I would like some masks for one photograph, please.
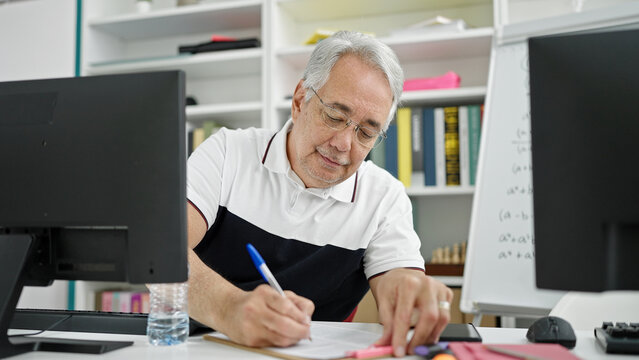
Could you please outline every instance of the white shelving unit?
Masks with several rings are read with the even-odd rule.
[[[199,105],[186,107],[188,127],[197,126],[209,119],[228,127],[239,128],[258,126],[278,129],[290,115],[290,97],[315,46],[301,45],[317,28],[348,29],[373,33],[395,51],[408,78],[440,75],[451,70],[459,74],[462,80],[460,89],[406,92],[402,98],[402,104],[410,107],[472,104],[482,103],[486,94],[490,53],[494,30],[493,15],[493,0],[348,0],[227,0],[205,1],[195,5],[176,7],[176,0],[154,0],[152,12],[137,14],[132,0],[87,0],[83,2],[82,51],[82,75],[91,75],[181,69],[187,74],[187,94],[196,98]],[[473,192],[473,187],[423,187],[423,174],[415,173],[412,187],[406,190],[415,204],[416,228],[423,242],[423,256],[428,259],[433,248],[464,241],[467,236]],[[255,37],[261,40],[261,48],[179,55],[178,46],[206,42],[213,33],[241,38]],[[422,34],[410,36],[393,36],[393,31],[438,15],[464,19],[470,28],[461,32]],[[79,284],[77,297],[85,297],[96,288],[96,284]],[[77,300],[80,307],[90,305],[91,300]]]
[[[554,17],[574,12],[583,11],[595,10],[607,7],[612,7],[619,4],[633,2],[637,0],[495,0],[495,25],[499,27],[505,25],[519,23]]]
[[[370,0],[351,0],[347,2],[335,0],[277,0],[269,3],[272,28],[271,47],[269,56],[270,72],[273,76],[268,123],[273,129],[280,126],[290,117],[290,97],[315,46],[302,44],[317,29],[349,29],[372,33],[394,50],[401,63],[407,78],[437,76],[451,70],[459,74],[462,80],[460,89],[406,92],[401,99],[403,105],[413,107],[454,105],[483,103],[486,93],[491,46],[494,32],[493,15],[493,4],[492,0],[398,1]],[[434,248],[461,242],[467,238],[472,200],[474,189],[469,187],[423,187],[423,173],[414,173],[413,186],[406,191],[414,203],[416,228],[422,240],[422,253],[427,260]],[[409,36],[394,36],[392,32],[438,15],[464,19],[469,26],[467,30],[460,32],[421,34]]]
[[[145,71],[184,70],[187,79],[186,94],[195,98],[198,104],[186,108],[188,127],[197,127],[207,120],[214,120],[224,126],[236,128],[254,126],[264,126],[266,103],[263,95],[267,86],[264,76],[266,63],[264,47],[195,54],[179,54],[178,46],[198,44],[208,41],[212,34],[231,36],[239,38],[255,38],[265,42],[265,0],[232,0],[208,2],[187,6],[177,7],[174,0],[154,0],[152,10],[147,13],[136,13],[133,0],[92,0],[83,2],[82,75],[97,75]]]
[[[261,14],[262,0],[238,0],[198,4],[200,5],[194,6],[187,6],[162,9],[143,14],[133,13],[126,13],[88,19],[88,25],[98,31],[108,33],[124,40],[136,40],[148,38],[170,37],[175,35],[214,32],[226,32],[234,30],[240,30],[253,27],[261,22]]]
[[[279,0],[270,2],[273,34],[271,44],[272,59],[270,69],[275,81],[271,88],[273,97],[271,103],[275,104],[270,110],[269,119],[271,127],[278,127],[288,118],[290,111],[289,101],[285,101],[292,92],[300,77],[314,47],[301,45],[317,29],[349,29],[373,33],[395,51],[403,67],[407,78],[440,75],[452,69],[462,77],[462,88],[486,87],[493,28],[492,17],[493,9],[491,0],[417,1],[379,1],[353,0],[346,3],[334,0],[325,1],[313,0]],[[452,18],[462,18],[472,27],[462,32],[425,34],[409,36],[393,36],[393,31],[438,15],[443,15]],[[414,100],[410,106],[429,104],[428,96],[406,93],[408,99]],[[453,102],[442,94],[442,104]],[[483,96],[473,96],[472,100],[482,102]],[[423,103],[418,100],[420,96],[425,96]]]
[[[216,105],[201,105],[187,106],[186,111],[187,121],[193,124],[197,124],[205,120],[215,118],[219,124],[229,127],[246,128],[260,123],[261,115],[263,107],[263,103],[258,101],[246,102],[228,103]]]
[[[148,59],[94,63],[86,67],[85,71],[89,74],[93,75],[143,71],[156,71],[180,69],[186,73],[187,79],[197,79],[215,77],[250,75],[260,74],[263,51],[259,49],[242,49],[219,52],[212,52],[193,55],[188,54]]]
[[[87,0],[83,2],[81,59],[83,75],[99,75],[146,71],[181,70],[185,72],[187,96],[193,96],[198,104],[186,107],[187,128],[199,127],[207,120],[213,120],[223,126],[232,128],[257,127],[265,126],[267,102],[264,95],[268,89],[265,76],[266,52],[269,31],[266,27],[265,0],[225,0],[204,2],[195,5],[176,7],[176,0],[153,0],[151,12],[141,14],[136,12],[134,0]],[[208,41],[213,34],[241,38],[257,38],[263,43],[261,47],[197,54],[179,54],[178,46],[198,44]],[[77,309],[92,309],[95,300],[94,293],[105,288],[131,287],[125,284],[111,283],[77,282],[75,303]],[[137,286],[132,288],[138,290],[145,288]]]

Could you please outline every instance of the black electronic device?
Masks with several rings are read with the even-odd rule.
[[[574,331],[569,322],[562,318],[554,316],[548,316],[537,319],[529,328],[526,335],[526,336],[529,341],[539,343],[557,343],[569,349],[575,348],[576,342],[576,336]]]
[[[184,74],[179,71],[6,82],[0,84],[0,162],[2,169],[0,180],[0,317],[0,358],[36,349],[95,352],[96,348],[106,350],[114,347],[96,341],[93,347],[85,342],[45,342],[42,338],[8,337],[7,332],[24,285],[48,285],[55,279],[107,281],[125,281],[131,283],[162,283],[181,282],[187,280],[185,98]]]
[[[604,322],[600,328],[595,328],[594,333],[598,343],[602,346],[604,350],[608,353],[639,354],[639,323],[630,323],[618,322],[614,324],[611,322]]]
[[[47,330],[55,323],[55,331],[64,331],[142,335],[146,335],[147,322],[148,314],[144,313],[113,312],[99,311],[73,310],[35,309],[19,309],[15,310],[14,316],[11,325],[11,329],[40,330]],[[193,319],[189,319],[189,336],[213,332],[214,330],[204,325]]]
[[[248,38],[246,39],[228,40],[218,41],[220,40],[209,41],[192,45],[187,45],[179,46],[179,53],[187,53],[196,54],[205,52],[229,50],[234,50],[239,49],[260,47],[260,43],[259,39],[255,38]]]
[[[482,340],[481,336],[472,323],[449,323],[444,329],[440,335],[440,341],[450,342],[451,341],[481,342]]]
[[[529,53],[534,225],[536,279],[537,287],[547,289],[589,291],[622,290],[639,290],[639,278],[636,274],[637,255],[639,250],[639,172],[636,168],[639,136],[639,114],[637,103],[639,96],[639,30],[601,30],[592,32],[529,38],[528,44]]]

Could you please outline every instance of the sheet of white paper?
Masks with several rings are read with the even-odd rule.
[[[300,357],[312,359],[329,359],[344,358],[347,351],[362,349],[370,346],[382,335],[382,329],[381,325],[375,326],[368,330],[364,330],[353,327],[345,326],[345,323],[332,324],[329,322],[312,322],[311,327],[311,335],[312,341],[304,340],[293,346],[286,348],[267,348],[280,353]],[[210,335],[225,339],[229,339],[221,333],[215,333]]]

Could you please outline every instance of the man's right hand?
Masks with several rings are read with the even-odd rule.
[[[188,240],[189,244],[188,257],[190,269],[189,274],[189,315],[195,320],[225,334],[232,340],[240,344],[256,347],[271,346],[289,346],[310,337],[310,320],[315,305],[309,300],[287,290],[284,298],[276,290],[265,284],[259,286],[252,291],[246,292],[236,287],[203,263],[193,250],[203,238],[207,230],[206,223],[200,213],[191,203],[187,203],[188,229]]]
[[[275,346],[284,347],[292,345],[302,340],[310,337],[310,321],[315,305],[309,300],[290,291],[285,291],[286,297],[282,296],[270,286],[264,284],[259,286],[252,291],[244,292],[235,300],[233,308],[225,317],[222,331],[232,340],[238,343],[254,347]]]

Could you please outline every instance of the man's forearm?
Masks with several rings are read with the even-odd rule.
[[[189,314],[192,318],[217,330],[224,329],[226,321],[224,317],[229,315],[233,310],[229,308],[237,302],[237,298],[242,295],[243,291],[233,285],[206,265],[195,253],[193,249],[198,245],[205,235],[207,228],[205,219],[192,203],[187,202],[188,229],[188,238],[189,248],[188,252],[189,272],[189,292],[188,296],[189,306]]]
[[[237,303],[237,299],[243,292],[207,266],[195,253],[191,248],[188,252],[188,257],[190,269],[189,280],[189,315],[194,319],[217,330],[222,330],[226,321],[225,316],[233,313],[232,305]]]

